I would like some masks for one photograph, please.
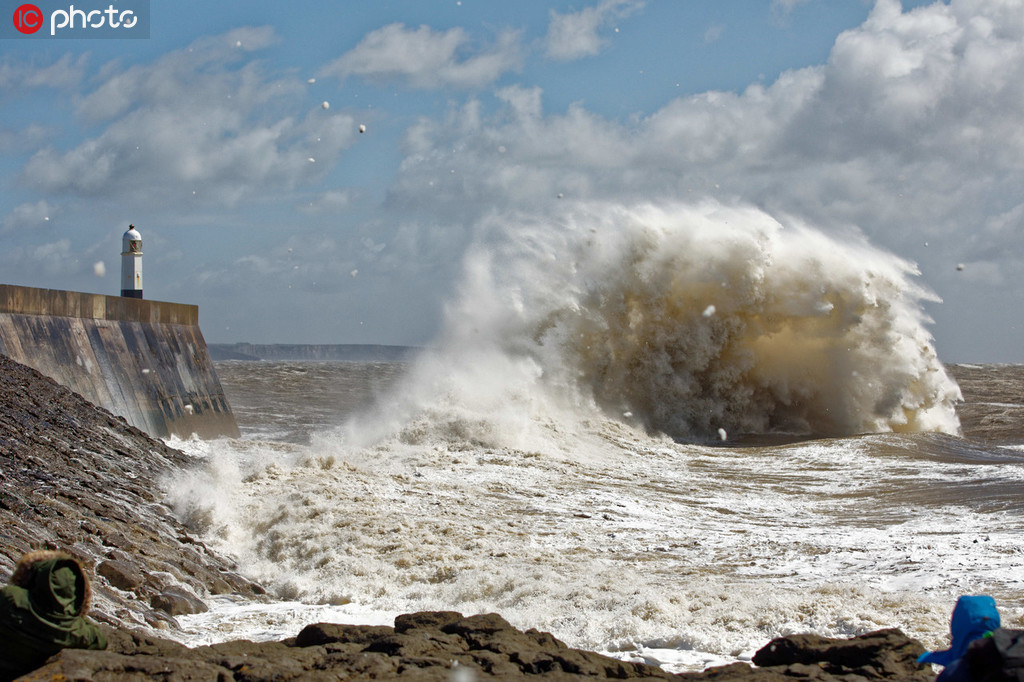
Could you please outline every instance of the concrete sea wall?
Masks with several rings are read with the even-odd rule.
[[[198,324],[198,307],[192,305],[0,284],[0,353],[44,374],[155,437],[198,435],[202,438],[239,435],[237,424],[223,391]]]

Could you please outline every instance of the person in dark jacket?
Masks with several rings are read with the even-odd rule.
[[[37,551],[24,555],[17,564],[8,585],[0,589],[0,680],[10,680],[40,667],[53,655],[65,648],[106,649],[106,639],[97,625],[86,617],[91,598],[91,588],[82,566],[68,554],[52,551]]]

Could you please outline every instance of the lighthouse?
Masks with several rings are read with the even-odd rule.
[[[142,266],[142,239],[140,234],[133,225],[129,225],[129,229],[124,233],[123,238],[121,280],[121,296],[126,297],[143,299]]]

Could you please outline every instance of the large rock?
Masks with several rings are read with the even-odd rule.
[[[774,640],[759,651],[753,658],[754,664],[760,667],[770,668],[799,665],[814,666],[831,675],[840,676],[854,675],[869,679],[931,680],[934,676],[929,666],[919,666],[915,661],[925,650],[919,642],[908,638],[897,629],[888,629],[845,640],[836,640],[809,634],[792,636]]]
[[[414,680],[509,680],[536,677],[552,680],[653,679],[771,682],[799,679],[826,682],[865,682],[876,680],[932,681],[935,674],[915,662],[924,647],[896,630],[886,630],[846,640],[801,635],[773,640],[755,656],[756,667],[743,663],[675,676],[655,667],[621,661],[595,653],[569,648],[550,634],[535,630],[519,631],[495,613],[466,617],[454,612],[429,612],[398,616],[394,627],[323,624],[308,625],[294,638],[280,642],[256,643],[244,640],[190,649],[178,644],[133,633],[111,632],[108,651],[65,650],[22,680],[99,679],[114,682],[143,679],[264,681],[405,679]]]
[[[237,575],[235,563],[211,551],[175,518],[161,501],[161,486],[156,482],[163,473],[195,465],[192,459],[137,429],[39,373],[0,354],[0,582],[5,582],[20,555],[34,548],[58,549],[74,555],[92,574],[94,593],[92,618],[115,627],[175,627],[175,621],[166,614],[205,610],[202,598],[210,594],[235,593],[255,599],[263,589]],[[182,599],[161,598],[168,594],[186,596]]]
[[[151,606],[164,612],[171,616],[186,615],[206,612],[210,609],[202,600],[183,587],[169,587],[163,591],[153,596],[150,601]]]
[[[135,565],[127,561],[113,560],[106,560],[99,563],[96,568],[96,574],[106,579],[110,585],[120,590],[136,590],[145,582],[145,577]]]

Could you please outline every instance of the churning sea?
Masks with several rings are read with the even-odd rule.
[[[860,243],[840,242],[806,228],[783,227],[759,214],[717,206],[615,208],[572,218],[554,228],[524,219],[511,230],[498,225],[466,259],[464,281],[446,308],[442,332],[430,350],[405,364],[223,361],[216,367],[243,438],[173,443],[197,457],[197,467],[164,480],[170,505],[211,546],[237,560],[240,572],[266,586],[274,601],[262,605],[212,597],[210,612],[181,618],[184,640],[193,645],[236,638],[285,638],[314,621],[390,624],[397,614],[425,610],[499,613],[517,627],[547,630],[570,645],[682,671],[749,658],[775,636],[805,632],[842,637],[895,626],[932,648],[945,646],[953,603],[962,594],[992,594],[1007,625],[1024,626],[1024,366],[941,364],[920,305],[928,298],[911,265]]]

